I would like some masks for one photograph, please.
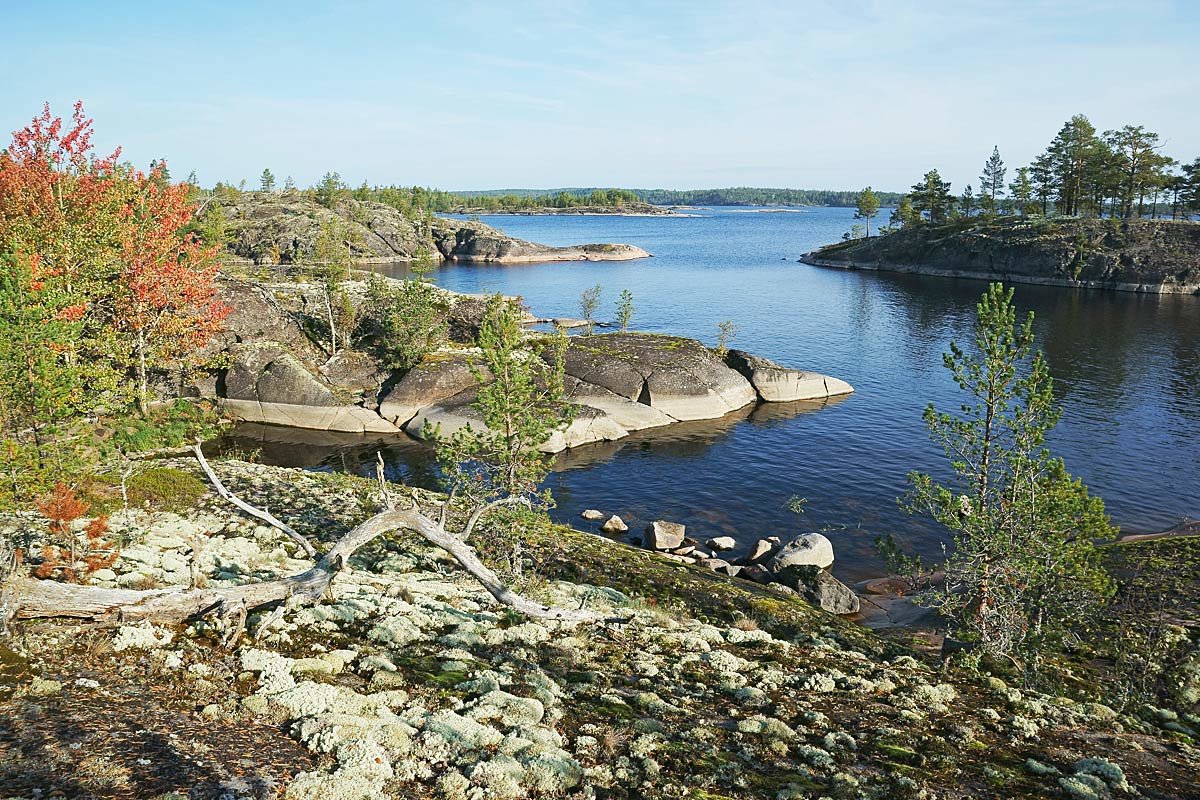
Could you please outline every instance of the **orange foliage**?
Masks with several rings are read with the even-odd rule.
[[[118,552],[114,544],[105,538],[108,531],[108,516],[99,516],[89,521],[83,530],[83,540],[72,530],[73,523],[85,515],[90,507],[88,503],[76,497],[74,489],[59,481],[52,492],[37,502],[37,508],[49,521],[48,529],[53,541],[43,546],[41,552],[42,561],[33,572],[39,578],[61,577],[68,582],[76,582],[100,569],[110,567],[118,559]]]

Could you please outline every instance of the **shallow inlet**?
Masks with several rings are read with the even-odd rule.
[[[877,572],[873,537],[888,533],[925,555],[940,556],[943,534],[933,523],[903,514],[898,505],[909,470],[941,471],[945,459],[928,440],[920,415],[928,403],[952,410],[964,401],[940,363],[950,341],[969,342],[974,306],[986,285],[982,281],[828,270],[795,263],[800,254],[841,237],[853,222],[853,209],[819,208],[784,214],[747,213],[742,209],[702,209],[693,217],[484,217],[512,235],[555,245],[587,240],[630,242],[655,253],[655,258],[629,262],[443,266],[433,275],[439,284],[460,291],[521,295],[540,316],[578,316],[579,292],[599,282],[604,288],[601,310],[611,313],[622,288],[635,295],[633,328],[686,335],[714,343],[718,322],[731,318],[739,328],[732,345],[784,363],[845,378],[857,393],[820,411],[776,414],[770,405],[714,421],[667,428],[565,453],[548,482],[559,502],[554,517],[580,526],[579,511],[592,507],[623,516],[637,532],[643,522],[660,517],[684,522],[698,539],[730,534],[745,546],[762,536],[828,528],[839,554],[835,572],[847,580]],[[1200,299],[1017,286],[1018,308],[1035,311],[1039,346],[1046,352],[1064,413],[1050,445],[1107,505],[1116,523],[1129,530],[1156,530],[1200,513]],[[377,448],[369,442],[264,446],[264,460],[327,469],[366,469]],[[420,482],[433,480],[427,448],[407,440],[390,442],[384,452],[394,476]],[[798,517],[785,509],[793,494],[807,498],[806,513]],[[404,265],[376,265],[380,271],[402,275]]]

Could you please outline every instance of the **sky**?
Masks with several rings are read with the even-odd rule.
[[[699,188],[730,186],[905,190],[933,166],[959,190],[977,178],[994,144],[1011,167],[1030,162],[1071,114],[1086,113],[1099,130],[1137,123],[1161,134],[1166,154],[1191,162],[1200,152],[1200,2],[1160,0],[1023,2],[791,1],[771,2],[572,0],[469,2],[57,2],[50,8],[24,0],[0,0],[0,132],[19,129],[47,103],[64,117],[78,98],[95,121],[97,148],[117,147],[138,166],[165,157],[177,178],[194,170],[202,183],[247,181],[253,187],[264,167],[305,187],[334,170],[349,183],[424,185],[448,189],[584,187]]]

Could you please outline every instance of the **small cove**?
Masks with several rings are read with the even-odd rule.
[[[540,316],[578,316],[579,292],[597,283],[603,286],[602,316],[609,316],[622,288],[634,292],[634,328],[692,336],[713,344],[720,321],[732,319],[739,329],[733,345],[792,366],[833,374],[854,384],[857,393],[834,403],[749,407],[719,420],[678,425],[564,453],[547,483],[559,501],[553,516],[581,527],[584,507],[621,515],[635,531],[657,517],[685,522],[696,539],[729,534],[745,547],[761,536],[827,529],[839,555],[835,572],[849,580],[877,572],[873,537],[890,532],[909,547],[932,557],[941,553],[943,534],[930,523],[904,514],[897,505],[909,469],[941,471],[943,458],[926,436],[920,413],[929,402],[949,410],[963,401],[940,361],[950,341],[968,342],[975,302],[985,285],[982,281],[832,270],[795,263],[801,253],[840,237],[853,221],[851,209],[815,208],[787,214],[746,213],[746,209],[701,209],[689,217],[485,216],[482,220],[516,236],[555,245],[610,241],[643,246],[656,257],[639,261],[496,265],[444,265],[433,274],[437,283],[457,291],[520,294]],[[1046,353],[1065,414],[1050,443],[1074,473],[1105,499],[1116,523],[1134,532],[1166,528],[1200,511],[1200,298],[1083,291],[1017,285],[1015,298],[1021,310],[1035,310],[1038,344]],[[349,437],[246,426],[237,440],[242,447],[261,447],[263,462],[366,472],[381,449],[394,478],[424,484],[433,481],[429,448],[408,439],[368,442]],[[807,498],[806,512],[800,518],[785,509],[791,496]],[[382,265],[375,269],[400,275],[404,268]]]

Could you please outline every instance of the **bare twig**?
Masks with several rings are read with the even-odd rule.
[[[464,541],[468,540],[474,529],[479,522],[487,513],[500,507],[511,505],[531,505],[528,497],[512,495],[501,498],[480,506],[473,511],[464,528],[460,538]]]
[[[227,489],[213,471],[203,454],[201,445],[198,441],[193,448],[193,452],[201,467],[219,495],[241,510],[257,518],[266,522],[284,533],[301,547],[304,553],[310,557],[315,557],[317,553],[315,549],[306,538],[265,510],[259,509],[243,501]]]

